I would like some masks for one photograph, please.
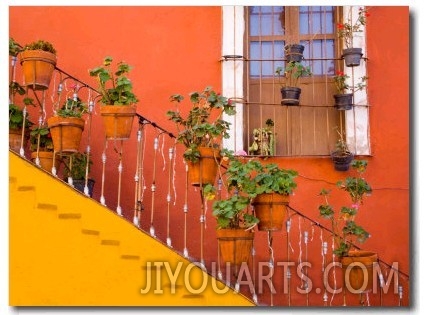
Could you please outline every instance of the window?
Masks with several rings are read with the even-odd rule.
[[[233,137],[225,143],[227,148],[247,151],[253,142],[253,132],[255,128],[266,127],[265,122],[270,118],[274,124],[272,128],[275,140],[275,156],[311,156],[328,155],[333,148],[337,137],[335,126],[345,131],[347,136],[347,141],[351,150],[357,154],[369,154],[368,123],[368,106],[355,107],[353,111],[339,111],[334,108],[333,95],[335,91],[332,78],[336,70],[348,71],[340,58],[341,43],[336,34],[336,23],[343,21],[343,15],[354,14],[358,7],[333,7],[329,6],[295,7],[269,6],[257,7],[224,6],[223,11],[223,94],[232,97],[237,105],[238,116],[232,120]],[[285,67],[284,46],[290,43],[299,43],[305,46],[303,64],[310,66],[313,73],[313,77],[301,78],[301,91],[300,106],[291,106],[281,105],[280,85],[274,71],[278,66]],[[362,91],[355,100],[356,105],[367,105],[366,91]],[[365,62],[363,62],[360,71],[365,72]],[[361,47],[365,48],[364,41],[359,39]]]

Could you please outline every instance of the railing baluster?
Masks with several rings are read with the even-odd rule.
[[[398,286],[398,290],[399,302],[399,306],[402,306],[403,302],[402,304],[403,296],[403,286]]]
[[[134,209],[133,220],[133,224],[140,228],[140,222],[141,202],[141,190],[142,182],[141,184],[142,165],[141,160],[142,162],[142,154],[144,153],[144,149],[142,153],[142,132],[144,128],[143,124],[139,122],[137,133],[137,146],[136,169],[136,173],[134,177],[135,185]]]
[[[287,246],[287,256],[286,258],[289,263],[290,261],[290,245],[291,247],[290,240],[291,221],[290,217],[286,222],[286,226]],[[291,266],[287,265],[287,269],[286,274],[287,282],[288,286],[287,287],[288,290],[287,295],[287,301],[289,307],[291,304],[291,287],[290,283],[291,279],[290,267]]]
[[[105,181],[106,159],[107,161],[106,151],[108,144],[106,137],[105,137],[104,141],[104,145],[103,152],[101,157],[102,161],[102,173],[101,188],[101,192],[100,203],[105,206],[106,206],[104,193]]]
[[[166,241],[168,246],[172,248],[172,243],[170,235],[170,216],[171,196],[171,190],[172,174],[173,148],[169,148],[169,160],[168,179],[168,183],[167,202],[167,237]]]
[[[94,107],[94,103],[91,99],[91,90],[89,90],[89,96],[88,117],[88,141],[86,149],[86,156],[87,162],[86,166],[85,177],[84,194],[88,196],[90,196],[90,194],[88,186],[88,179],[90,166],[91,152],[91,141],[92,121],[92,115]]]
[[[304,231],[304,235],[305,253],[305,261],[308,262],[308,240],[309,242],[308,235],[308,231]],[[309,306],[309,292],[308,283],[306,280],[304,283],[304,287],[302,288],[306,289],[306,305]],[[305,276],[308,280],[308,268],[305,268]],[[302,274],[303,276],[303,273]]]
[[[155,229],[153,224],[154,214],[155,206],[154,208],[155,202],[156,182],[156,167],[158,146],[159,140],[157,136],[154,138],[154,142],[153,147],[154,147],[153,168],[153,175],[151,187],[151,193],[152,191],[151,200],[151,207],[150,228],[150,232],[151,236],[156,237],[155,233]]]
[[[189,188],[188,179],[188,166],[186,162],[184,160],[185,172],[185,193],[183,209],[184,215],[184,246],[183,253],[185,258],[188,258],[189,256],[187,245],[187,224],[188,204],[188,186]]]
[[[327,290],[328,280],[327,278],[328,276],[325,271],[326,271],[327,263],[327,259],[328,243],[326,242],[322,242],[322,246],[323,266],[322,265],[323,280],[324,292],[323,296],[324,306],[328,306],[328,297]],[[322,228],[321,230],[321,241],[322,239]]]
[[[118,189],[117,202],[117,206],[116,210],[118,214],[118,215],[122,216],[121,199],[121,192],[122,182],[123,162],[123,140],[121,140],[120,143],[119,159],[118,170]]]

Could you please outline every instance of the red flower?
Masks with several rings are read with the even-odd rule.
[[[344,76],[344,75],[343,71],[336,71],[336,75],[339,76]]]
[[[340,23],[338,23],[337,26],[338,29],[344,29],[344,24]]]
[[[228,100],[228,105],[231,105],[232,103],[231,99]]]

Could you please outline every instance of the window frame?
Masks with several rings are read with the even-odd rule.
[[[236,107],[237,113],[235,116],[226,116],[223,118],[231,123],[229,139],[225,139],[223,144],[225,148],[238,152],[244,150],[244,108],[243,103],[245,99],[245,93],[243,85],[244,71],[244,58],[243,56],[245,39],[245,19],[244,6],[222,6],[222,13],[222,91],[223,95],[231,98]],[[355,93],[355,102],[356,106],[351,110],[345,111],[345,125],[346,141],[351,151],[356,155],[371,155],[370,141],[369,112],[367,88]],[[346,21],[350,16],[354,21],[358,15],[360,6],[343,6],[343,20]],[[363,32],[355,35],[353,42],[354,45],[363,49],[364,56],[366,56],[366,25]],[[355,78],[358,79],[367,74],[366,63],[363,59],[361,64],[355,68]],[[345,72],[350,74],[351,69],[345,66]]]

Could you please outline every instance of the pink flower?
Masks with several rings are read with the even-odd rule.
[[[239,150],[235,152],[235,155],[238,156],[247,156],[247,153],[243,150]]]

